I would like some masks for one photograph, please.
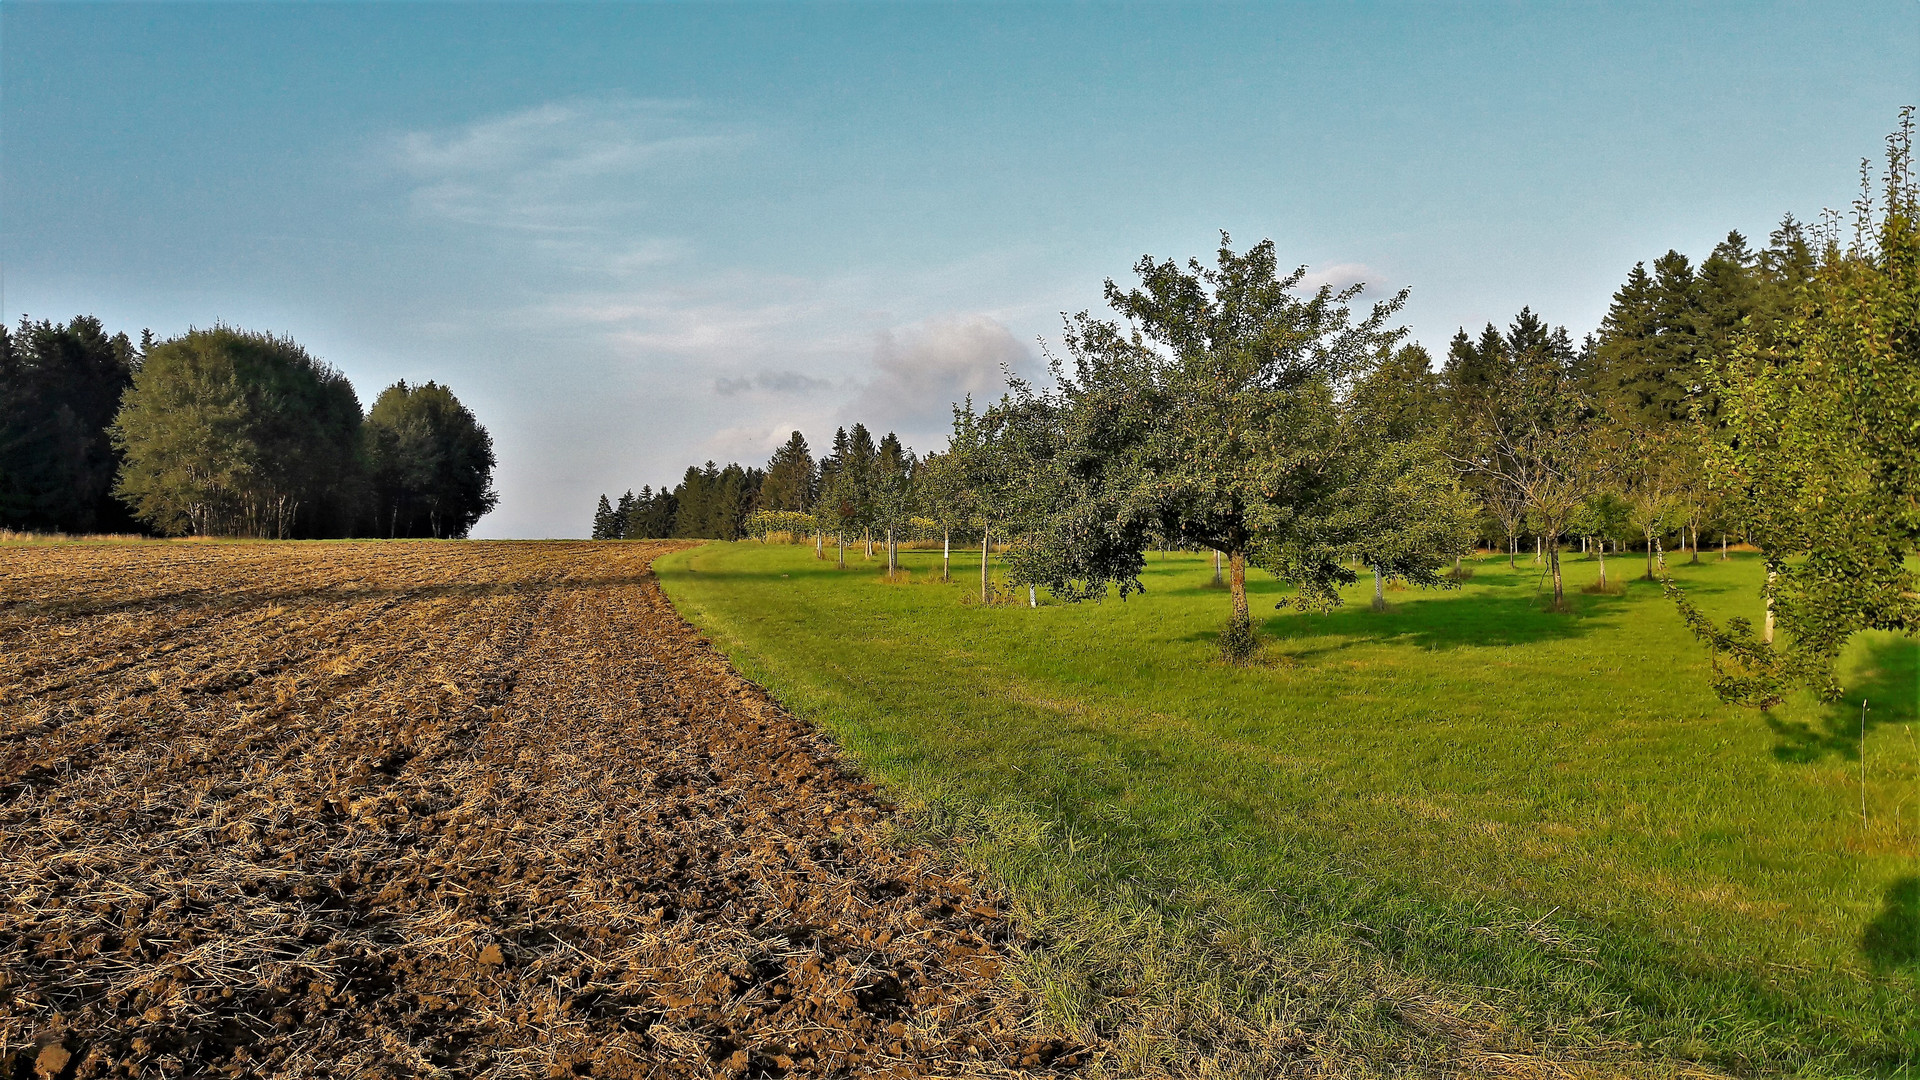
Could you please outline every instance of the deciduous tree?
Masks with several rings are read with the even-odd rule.
[[[499,500],[490,483],[496,462],[489,433],[447,387],[432,381],[411,387],[404,380],[387,387],[376,400],[366,420],[365,448],[376,513],[376,530],[392,537],[463,537]],[[608,518],[609,537],[619,537],[622,524],[617,510]]]
[[[145,521],[160,532],[287,538],[301,529],[300,513],[344,496],[357,476],[356,453],[361,417],[358,401],[345,377],[285,338],[215,326],[160,343],[148,351],[110,431],[125,460],[114,490]]]
[[[1709,374],[1729,437],[1715,442],[1710,464],[1736,518],[1766,559],[1768,615],[1777,621],[1786,641],[1755,634],[1748,619],[1732,619],[1723,627],[1704,617],[1670,580],[1667,587],[1695,632],[1713,648],[1716,689],[1725,699],[1763,705],[1779,701],[1792,683],[1804,683],[1831,700],[1841,693],[1834,666],[1845,641],[1864,628],[1920,634],[1920,585],[1905,561],[1920,543],[1920,360],[1920,203],[1912,170],[1912,111],[1909,107],[1888,143],[1887,164],[1879,200],[1864,182],[1851,245],[1830,237],[1775,342],[1751,334],[1737,337],[1729,355],[1710,358]]]

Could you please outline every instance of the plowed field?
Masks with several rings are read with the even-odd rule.
[[[937,1075],[1071,1066],[1075,1055],[1020,1030],[1021,1010],[999,981],[1009,933],[1004,906],[933,852],[884,843],[891,808],[843,766],[830,744],[736,675],[674,612],[647,571],[659,548],[642,545],[393,543],[348,545],[161,544],[0,548],[0,1077],[146,1075],[426,1076],[708,1076]]]

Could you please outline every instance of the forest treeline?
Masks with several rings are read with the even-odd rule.
[[[288,539],[356,536],[461,537],[498,501],[490,480],[496,463],[489,434],[446,387],[435,382],[387,386],[366,412],[347,378],[288,338],[218,326],[159,341],[144,330],[138,345],[86,315],[62,324],[23,317],[14,331],[0,325],[0,527],[24,531],[75,533],[119,532]]]
[[[1799,681],[1831,697],[1838,648],[1858,628],[1920,630],[1920,591],[1904,561],[1920,541],[1920,265],[1909,108],[1889,141],[1880,190],[1864,181],[1848,235],[1839,214],[1810,227],[1788,216],[1760,248],[1733,232],[1697,263],[1675,250],[1629,270],[1597,331],[1579,340],[1525,307],[1506,326],[1459,332],[1437,359],[1394,324],[1406,292],[1355,310],[1361,287],[1304,289],[1305,267],[1283,271],[1271,241],[1237,252],[1225,234],[1212,262],[1140,259],[1133,288],[1105,283],[1111,317],[1071,316],[1046,386],[1016,380],[995,404],[957,403],[947,449],[922,457],[855,424],[817,461],[799,431],[761,468],[690,469],[678,487],[599,501],[595,537],[810,535],[820,558],[851,543],[884,544],[890,570],[899,540],[931,533],[980,543],[982,600],[989,598],[988,545],[1003,543],[1008,581],[1071,601],[1137,592],[1146,551],[1159,544],[1213,549],[1227,565],[1232,606],[1221,649],[1242,658],[1254,648],[1244,573],[1258,566],[1295,587],[1285,604],[1326,609],[1365,566],[1381,582],[1454,585],[1461,556],[1488,542],[1515,558],[1528,547],[1551,582],[1550,606],[1566,609],[1561,550],[1576,544],[1601,561],[1597,591],[1611,589],[1604,556],[1627,545],[1644,552],[1646,578],[1661,578],[1696,634],[1711,644],[1717,690],[1730,699],[1765,704]],[[1703,618],[1664,570],[1668,548],[1696,561],[1704,544],[1733,537],[1757,546],[1767,562],[1761,620]]]

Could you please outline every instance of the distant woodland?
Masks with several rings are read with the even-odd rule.
[[[348,379],[288,338],[219,326],[160,341],[144,331],[137,346],[123,333],[109,334],[98,319],[82,315],[63,324],[24,317],[12,332],[0,325],[0,528],[31,532],[122,533],[270,538],[383,537],[461,537],[498,502],[490,482],[496,458],[487,431],[445,385],[398,382],[384,389],[366,412]]]

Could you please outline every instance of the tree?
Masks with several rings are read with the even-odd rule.
[[[849,433],[846,452],[841,462],[841,477],[844,498],[850,501],[853,508],[853,516],[848,524],[862,531],[866,544],[865,559],[872,560],[872,531],[875,525],[878,452],[871,433],[863,423],[856,422]]]
[[[846,532],[859,520],[861,492],[849,459],[851,455],[850,438],[845,428],[836,429],[832,453],[821,462],[819,493],[814,514],[824,528],[830,525],[833,529],[838,550],[837,561],[838,568],[845,569]]]
[[[1616,430],[1614,441],[1601,451],[1612,461],[1626,509],[1626,522],[1636,531],[1645,545],[1646,567],[1643,580],[1656,580],[1655,556],[1659,538],[1686,522],[1686,483],[1688,468],[1695,463],[1685,453],[1689,433],[1662,422],[1651,425],[1630,420]]]
[[[675,495],[664,487],[657,493],[648,485],[635,497],[634,508],[629,512],[623,537],[628,539],[665,538],[674,536],[678,504]]]
[[[1375,584],[1374,611],[1386,610],[1384,584],[1397,579],[1425,586],[1447,587],[1457,583],[1439,574],[1448,560],[1472,549],[1476,508],[1451,468],[1443,448],[1445,403],[1429,354],[1419,345],[1404,345],[1359,382],[1348,409],[1362,436],[1354,446],[1340,500],[1351,520],[1336,524],[1335,532],[1349,532],[1362,538],[1356,554],[1372,570]]]
[[[788,441],[775,451],[767,466],[765,480],[760,491],[760,508],[767,510],[801,512],[810,508],[815,498],[817,478],[813,457],[802,433],[796,430],[792,432]]]
[[[1466,450],[1456,452],[1460,467],[1483,476],[1512,496],[1545,542],[1554,610],[1566,610],[1558,542],[1576,511],[1597,491],[1607,464],[1597,445],[1593,401],[1578,377],[1578,357],[1564,328],[1551,331],[1525,308],[1508,333],[1507,346],[1514,361],[1507,381],[1468,414]]]
[[[1609,584],[1605,559],[1607,541],[1616,539],[1630,527],[1628,504],[1613,487],[1602,486],[1589,496],[1570,518],[1569,527],[1594,540],[1594,553],[1599,563],[1598,586],[1601,591],[1607,591]]]
[[[1109,279],[1105,298],[1127,327],[1083,313],[1069,320],[1065,344],[1072,363],[1052,362],[1057,391],[1045,408],[1025,410],[1037,419],[1056,417],[1056,443],[1043,487],[1058,502],[1046,529],[1054,559],[1031,566],[1044,584],[1073,598],[1138,587],[1144,552],[1154,534],[1220,551],[1228,558],[1232,609],[1222,645],[1230,655],[1244,655],[1253,640],[1244,577],[1250,563],[1296,583],[1306,605],[1338,604],[1335,587],[1355,578],[1338,560],[1336,543],[1351,551],[1362,537],[1334,535],[1335,497],[1355,432],[1342,424],[1341,399],[1403,332],[1387,325],[1406,293],[1375,304],[1369,314],[1355,321],[1348,306],[1363,287],[1295,294],[1306,268],[1280,274],[1270,240],[1237,254],[1224,233],[1214,266],[1142,258],[1135,268],[1142,285],[1124,292]]]
[[[955,528],[964,528],[967,518],[967,500],[956,458],[950,453],[931,453],[922,459],[916,475],[917,500],[919,509],[941,530],[943,542],[943,581],[951,581],[952,534]],[[969,397],[966,411],[971,412],[971,401]]]
[[[955,403],[948,448],[941,458],[940,491],[948,520],[979,527],[981,538],[980,584],[983,605],[991,601],[990,574],[990,546],[998,528],[1010,520],[1017,475],[1033,475],[1042,465],[1031,458],[1012,453],[1007,438],[1018,411],[1010,398],[983,414],[976,414],[970,394],[963,403]],[[1041,578],[1031,576],[1028,583],[1039,583]]]
[[[34,323],[23,316],[15,334],[0,325],[0,527],[68,532],[117,531],[133,528],[133,519],[110,492],[121,459],[107,432],[139,361],[126,334],[108,335],[97,318],[77,316],[64,326],[45,321]]]
[[[889,580],[898,568],[898,538],[908,527],[915,510],[914,483],[917,462],[912,452],[903,446],[896,434],[889,432],[880,442],[875,455],[872,482],[872,515],[875,527],[884,530]]]
[[[446,387],[431,381],[412,387],[403,380],[385,389],[376,400],[366,420],[365,451],[374,497],[375,529],[391,537],[463,537],[499,501],[490,484],[496,461],[489,433]],[[618,530],[618,523],[609,518],[609,528]]]
[[[161,532],[286,538],[297,534],[302,509],[350,500],[361,415],[357,398],[345,377],[288,339],[216,326],[159,343],[148,351],[109,431],[125,460],[114,489],[139,517]]]
[[[1702,318],[1699,282],[1687,257],[1671,250],[1655,260],[1652,275],[1638,263],[1615,296],[1601,326],[1592,363],[1586,372],[1589,390],[1614,404],[1613,411],[1622,417],[1677,422],[1690,418],[1692,399],[1699,390],[1696,364]],[[1715,265],[1715,272],[1724,274],[1729,268],[1725,263]]]
[[[1707,371],[1728,436],[1711,445],[1709,462],[1717,485],[1765,558],[1767,617],[1785,633],[1784,643],[1737,617],[1721,627],[1702,615],[1670,579],[1666,587],[1695,633],[1712,647],[1715,688],[1724,699],[1763,706],[1779,701],[1793,683],[1805,684],[1830,701],[1842,693],[1834,668],[1845,641],[1862,628],[1920,634],[1920,583],[1904,562],[1920,543],[1920,351],[1920,202],[1912,169],[1912,108],[1907,108],[1889,141],[1882,195],[1877,202],[1864,178],[1850,246],[1830,236],[1775,339],[1737,334],[1727,355],[1708,357]]]
[[[723,468],[709,460],[704,467],[690,466],[679,485],[674,490],[671,535],[676,537],[736,540],[746,534],[746,516],[754,510],[765,474],[757,468],[745,468],[734,462]]]
[[[603,540],[617,538],[619,534],[616,530],[613,510],[606,495],[602,493],[595,513],[592,527],[591,540]]]
[[[1478,467],[1496,464],[1489,459],[1495,449],[1483,440],[1488,416],[1504,407],[1505,395],[1514,378],[1513,355],[1507,340],[1492,323],[1486,324],[1477,342],[1460,329],[1452,340],[1440,380],[1448,414],[1449,442],[1455,446],[1464,480],[1502,538],[1512,568],[1526,517],[1526,497],[1507,480],[1513,470]],[[1531,311],[1523,308],[1522,317],[1531,319]]]

